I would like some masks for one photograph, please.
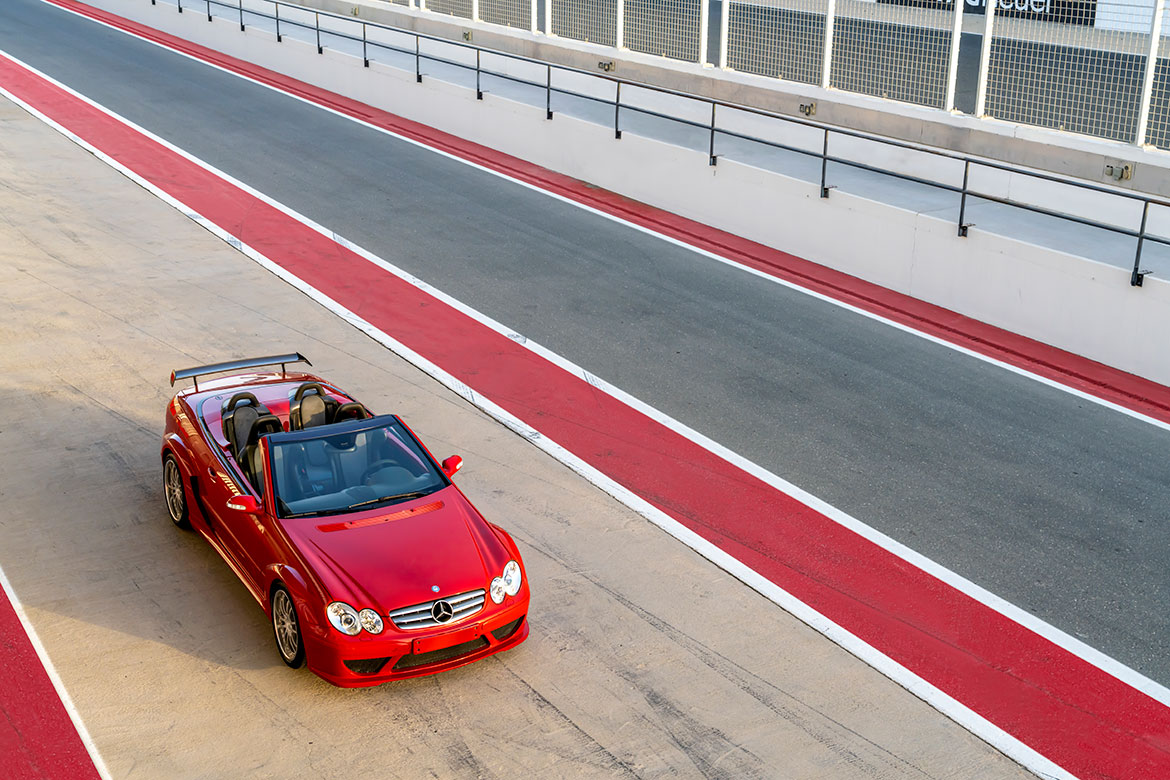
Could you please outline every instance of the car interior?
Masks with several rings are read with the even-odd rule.
[[[223,432],[229,453],[258,494],[263,495],[262,465],[260,456],[259,441],[264,435],[281,432],[284,427],[279,417],[274,414],[250,392],[235,393],[224,405],[221,414]],[[300,430],[355,419],[365,419],[370,416],[364,406],[356,402],[341,403],[330,397],[320,383],[309,382],[298,386],[292,395],[289,405],[289,430]],[[332,466],[321,442],[308,442],[304,448],[305,473],[322,480],[332,473]]]
[[[241,392],[233,395],[224,406],[222,417],[223,430],[230,453],[254,488],[262,495],[263,489],[263,480],[259,479],[261,468],[259,445],[260,437],[267,434],[281,432],[283,428],[280,419],[259,402],[252,393]]]

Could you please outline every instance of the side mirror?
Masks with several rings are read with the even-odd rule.
[[[239,495],[234,497],[227,502],[227,507],[233,510],[245,512],[251,514],[259,514],[261,511],[260,502],[252,495]]]
[[[457,455],[453,455],[444,460],[441,465],[444,472],[450,479],[461,467],[463,463],[463,459]]]

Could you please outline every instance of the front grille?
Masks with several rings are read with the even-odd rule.
[[[480,589],[398,609],[390,612],[389,617],[399,629],[417,629],[452,624],[479,611],[483,607],[485,600],[485,589]],[[432,616],[432,609],[436,601],[445,601],[452,606],[453,613],[452,618],[444,623],[436,622]]]
[[[378,673],[390,658],[374,658],[376,659],[346,660],[344,662],[346,667],[356,674],[366,675],[370,675]]]
[[[494,638],[498,641],[503,641],[513,635],[520,626],[524,619],[523,616],[515,620],[496,629],[491,632]]]
[[[422,666],[439,663],[473,653],[489,646],[488,640],[481,636],[473,640],[450,647],[419,654],[409,654],[400,658],[392,669],[396,671],[415,668]]]

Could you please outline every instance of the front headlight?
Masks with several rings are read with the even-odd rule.
[[[501,603],[505,596],[505,584],[502,578],[497,577],[492,580],[490,587],[490,595],[493,602],[497,604]]]
[[[381,618],[374,610],[366,608],[361,610],[359,617],[362,628],[372,634],[378,634],[382,632],[384,626]]]
[[[515,560],[511,560],[506,565],[501,576],[506,594],[510,596],[516,595],[521,587],[522,577],[520,566]]]
[[[356,635],[362,631],[362,625],[358,612],[351,606],[343,602],[332,602],[327,607],[327,616],[331,624],[338,630],[350,636]]]

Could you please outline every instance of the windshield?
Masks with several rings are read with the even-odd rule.
[[[409,433],[394,418],[379,418],[384,424],[355,430],[352,424],[333,434],[328,431],[335,426],[322,426],[318,436],[305,436],[319,429],[310,429],[288,441],[289,434],[272,436],[271,441],[271,465],[279,515],[283,517],[316,516],[368,509],[420,497],[443,488],[446,482]]]

